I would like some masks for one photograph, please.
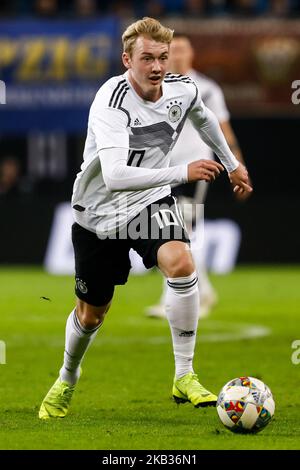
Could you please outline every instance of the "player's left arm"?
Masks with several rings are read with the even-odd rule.
[[[236,157],[230,149],[216,117],[212,111],[203,104],[201,98],[198,98],[189,114],[189,117],[203,140],[212,150],[218,157],[226,169],[231,183],[233,187],[234,192],[239,194],[250,193],[252,192],[252,187],[248,177],[248,173],[246,168],[243,163],[239,162]]]
[[[230,115],[225,99],[223,92],[221,88],[216,82],[210,80],[208,81],[209,87],[208,89],[209,93],[206,93],[205,106],[207,107],[214,113],[218,120],[222,131],[228,144],[230,149],[237,159],[240,162],[245,166],[245,162],[236,136],[230,122]]]
[[[244,158],[236,136],[229,120],[225,120],[220,122],[219,123],[222,131],[229,147],[232,152],[235,156],[239,162],[246,166]],[[237,199],[244,200],[248,198],[252,194],[249,192],[235,192]],[[252,187],[252,181],[248,174],[248,179]]]
[[[237,159],[240,162],[244,165],[245,165],[245,161],[243,157],[242,152],[230,122],[231,121],[225,121],[219,122],[220,126],[221,129],[224,135],[230,149]]]

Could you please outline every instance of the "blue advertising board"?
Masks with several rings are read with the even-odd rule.
[[[120,54],[121,48],[120,25],[118,19],[110,17],[104,19],[68,21],[64,20],[30,20],[0,21],[0,78],[6,89],[6,104],[0,104],[0,133],[21,133],[33,130],[45,131],[60,130],[68,132],[79,132],[86,129],[89,107],[98,89],[109,77],[120,73]]]

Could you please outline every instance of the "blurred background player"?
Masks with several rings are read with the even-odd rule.
[[[170,54],[169,67],[171,72],[190,76],[198,87],[205,105],[213,111],[217,118],[229,146],[231,150],[239,161],[245,163],[236,137],[230,123],[230,117],[221,88],[216,82],[193,69],[194,50],[188,37],[182,35],[174,37],[170,47]],[[185,184],[174,187],[172,192],[177,198],[182,210],[187,228],[190,232],[191,246],[198,273],[200,302],[199,317],[206,317],[217,300],[217,294],[209,279],[205,263],[204,251],[199,242],[199,237],[193,241],[192,228],[195,223],[194,231],[199,232],[203,223],[203,211],[195,211],[195,205],[204,204],[208,188],[208,184],[204,180],[191,184]],[[189,162],[198,159],[213,159],[214,155],[211,149],[205,144],[192,124],[190,120],[186,120],[183,130],[171,154],[171,166]],[[145,315],[165,318],[165,304],[166,286],[164,282],[163,292],[159,304],[147,307]],[[238,199],[246,199],[251,193],[235,194]],[[197,221],[194,219],[197,212]]]

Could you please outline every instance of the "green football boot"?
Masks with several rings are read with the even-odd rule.
[[[217,396],[213,394],[204,388],[200,383],[198,377],[195,373],[190,372],[179,379],[174,379],[173,389],[172,391],[175,402],[179,404],[180,403],[191,402],[195,407],[199,407],[216,406],[217,400]]]
[[[45,420],[51,418],[61,418],[65,417],[68,411],[73,393],[75,389],[75,385],[71,386],[66,382],[63,382],[58,378],[45,397],[41,405],[39,412],[39,419]]]

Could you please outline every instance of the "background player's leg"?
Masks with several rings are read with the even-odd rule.
[[[165,308],[167,291],[167,280],[164,276],[162,282],[162,293],[160,298],[159,303],[152,305],[148,306],[145,308],[145,312],[146,316],[152,317],[155,318],[166,318],[166,312]]]
[[[195,263],[196,269],[198,275],[199,287],[199,318],[204,318],[209,314],[211,309],[217,302],[218,297],[216,292],[209,278],[206,265],[206,254],[204,250],[204,242],[203,238],[205,235],[205,225],[204,218],[201,218],[193,230],[189,232],[191,243],[191,250],[193,258]]]
[[[203,318],[209,314],[210,310],[217,301],[217,295],[209,279],[206,264],[206,254],[204,250],[205,223],[204,218],[204,204],[206,197],[209,184],[204,181],[199,181],[195,184],[193,197],[186,197],[189,185],[183,185],[179,187],[178,204],[184,216],[185,223],[187,227],[191,243],[191,250],[198,276],[199,288],[199,318]],[[193,223],[196,226],[193,228]]]

